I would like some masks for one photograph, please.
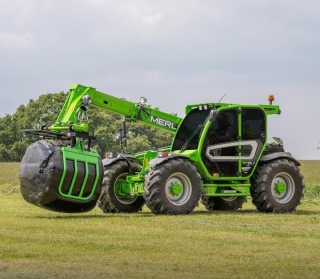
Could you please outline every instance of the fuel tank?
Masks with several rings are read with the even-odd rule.
[[[90,211],[94,208],[101,192],[101,184],[103,173],[103,168],[101,159],[97,153],[91,151],[79,150],[75,148],[71,148],[65,141],[58,140],[42,139],[29,146],[21,162],[19,177],[21,194],[26,201],[34,205],[57,212],[74,213]]]

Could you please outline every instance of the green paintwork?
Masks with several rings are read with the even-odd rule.
[[[90,199],[94,193],[98,183],[99,177],[99,162],[100,158],[97,153],[89,152],[83,150],[82,142],[78,142],[80,143],[74,148],[68,147],[61,147],[63,162],[64,167],[62,176],[59,183],[58,191],[61,196],[73,199],[81,200],[85,201]],[[75,181],[77,176],[78,171],[77,166],[77,162],[82,162],[85,164],[86,172],[83,182],[80,189],[79,195],[72,195],[72,191],[75,185]],[[88,165],[90,164],[95,165],[96,169],[96,177],[93,186],[89,195],[83,196],[86,184],[88,177]],[[70,160],[74,162],[74,172],[71,184],[70,183],[68,192],[63,192],[62,188],[64,180],[66,175],[67,169],[67,160]]]
[[[170,132],[175,133],[182,119],[179,117],[163,112],[158,109],[143,105],[144,110],[141,112],[141,116],[140,120],[138,115],[139,109],[138,103],[131,102],[97,91],[95,88],[82,86],[78,84],[71,86],[69,95],[60,113],[56,122],[48,129],[55,132],[61,132],[69,130],[69,124],[71,121],[73,130],[81,132],[88,132],[88,123],[79,123],[79,113],[83,112],[79,109],[82,103],[82,98],[84,95],[88,95],[92,101],[91,105],[122,115],[128,119],[135,121],[143,122],[145,124],[153,126]]]
[[[126,196],[131,194],[131,189],[130,184],[127,183],[126,180],[119,178],[116,182],[115,187],[115,191],[116,195],[121,196]]]
[[[275,185],[275,189],[274,187],[275,191],[279,194],[282,194],[286,192],[287,188],[286,184],[283,182],[277,182]]]
[[[182,185],[177,183],[175,183],[171,185],[170,190],[171,194],[174,195],[180,195],[182,193],[183,189]]]
[[[278,105],[264,104],[238,104],[216,103],[209,103],[205,105],[208,110],[215,110],[216,114],[228,110],[238,111],[237,120],[238,150],[236,162],[238,175],[233,177],[225,176],[219,177],[212,173],[209,173],[202,159],[201,154],[202,147],[205,143],[207,133],[210,127],[211,121],[206,121],[201,129],[197,149],[176,150],[172,151],[172,146],[161,149],[161,151],[171,152],[185,156],[190,162],[196,166],[197,170],[201,177],[202,189],[203,194],[210,197],[219,196],[225,197],[234,196],[250,196],[250,179],[256,169],[264,149],[265,150],[267,142],[264,142],[262,148],[249,172],[243,172],[242,169],[247,166],[245,161],[241,159],[242,154],[241,152],[242,132],[247,133],[249,132],[242,127],[242,118],[241,111],[244,109],[257,109],[263,113],[265,125],[267,128],[267,116],[275,114],[280,114],[280,109]],[[119,114],[132,121],[141,122],[148,125],[171,132],[176,136],[180,128],[180,124],[183,123],[183,119],[137,102],[136,103],[124,100],[98,91],[94,88],[75,84],[70,87],[70,92],[66,101],[55,123],[48,129],[54,132],[66,132],[71,128],[76,131],[83,132],[88,132],[88,125],[87,121],[79,121],[80,118],[86,120],[86,116],[84,111],[80,109],[82,102],[82,98],[86,95],[90,97],[91,101],[90,105],[94,106]],[[152,150],[135,154],[133,154],[142,167],[141,173],[127,175],[125,179],[119,179],[115,186],[115,193],[119,196],[141,196],[145,192],[143,187],[145,178],[145,174],[151,166],[148,162],[157,157],[157,151]],[[64,168],[66,171],[66,159],[76,160],[97,164],[97,154],[83,151],[82,144],[77,144],[75,148],[64,148]],[[65,197],[82,200],[88,198],[79,196],[75,197],[71,195],[72,187],[68,193],[63,193],[61,190],[62,181],[59,186],[59,194]],[[172,195],[179,195],[183,190],[181,185],[177,184],[173,184],[170,189]],[[203,104],[192,104],[185,107],[186,116],[190,113]],[[275,185],[275,191],[282,193],[286,191],[286,186],[283,182]],[[269,137],[265,128],[265,138]],[[62,178],[61,182],[65,175],[65,170]]]
[[[266,115],[276,114],[280,114],[280,107],[276,105],[271,105],[257,104],[253,105],[247,104],[249,105],[244,105],[248,108],[255,108],[259,107],[263,109],[264,110]],[[235,108],[243,106],[243,104],[236,104],[218,103],[207,103],[208,107],[212,108],[215,106],[217,109],[222,108]],[[192,110],[204,104],[200,104],[196,104],[188,105],[185,107],[185,114],[187,114]]]

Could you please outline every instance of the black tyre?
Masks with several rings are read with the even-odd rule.
[[[145,179],[144,190],[145,192],[144,197],[147,207],[155,214],[186,214],[191,213],[198,203],[201,193],[200,177],[195,167],[188,161],[181,159],[173,159],[151,169],[147,174]]]
[[[101,194],[97,203],[98,207],[105,213],[118,213],[122,212],[131,213],[141,211],[144,204],[144,200],[142,196],[130,196],[117,195],[116,192],[117,188],[122,186],[120,185],[126,182],[126,177],[128,174],[129,168],[127,162],[123,161],[118,161],[111,165],[105,166],[104,175],[103,179],[102,184]],[[140,171],[141,167],[137,164],[133,163],[132,167],[133,171]]]
[[[206,209],[211,211],[214,210],[222,210],[227,211],[236,210],[242,208],[243,203],[246,202],[246,197],[242,196],[238,197],[210,197],[202,195],[201,199],[201,203],[205,206]]]
[[[303,177],[298,167],[292,162],[285,159],[279,159],[260,166],[257,170],[252,180],[251,192],[253,205],[254,204],[259,212],[269,212],[282,213],[295,211],[296,207],[300,204],[300,200],[304,196],[303,191],[304,188]]]

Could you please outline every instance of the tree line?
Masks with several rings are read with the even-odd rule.
[[[54,123],[58,116],[62,108],[68,94],[64,92],[58,93],[50,93],[41,95],[37,100],[31,99],[27,105],[20,105],[15,113],[11,115],[7,114],[0,118],[0,162],[20,162],[27,148],[32,143],[39,139],[34,136],[24,134],[22,130],[34,128],[41,124],[49,125]],[[97,138],[91,145],[103,158],[105,152],[112,151],[121,151],[119,139],[119,130],[122,116],[110,112],[102,109],[91,106],[89,112],[89,133]],[[170,145],[173,137],[171,133],[148,126],[141,123],[127,122],[127,145],[124,150],[128,153],[132,153],[155,149]]]

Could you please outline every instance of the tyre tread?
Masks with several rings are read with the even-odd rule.
[[[122,170],[128,170],[128,166],[127,162],[123,161],[118,161],[115,163],[104,167],[104,175],[102,183],[102,187],[101,192],[97,205],[104,213],[119,213],[123,212],[130,213],[134,213],[142,210],[144,204],[144,200],[142,196],[137,197],[137,198],[133,203],[129,204],[121,204],[115,196],[113,186],[111,181],[112,181],[117,173]],[[141,166],[134,162],[130,164],[134,170],[140,170]]]
[[[251,181],[252,184],[251,189],[252,202],[256,207],[258,211],[267,213],[271,212],[276,213],[282,213],[295,211],[297,206],[301,203],[301,199],[304,196],[303,191],[305,187],[303,180],[303,176],[300,171],[299,167],[292,162],[285,159],[278,159],[258,166],[256,171]],[[295,192],[293,198],[289,202],[285,204],[281,204],[277,202],[274,198],[271,198],[271,186],[270,179],[272,182],[272,175],[275,170],[280,170],[285,169],[290,171],[293,175],[296,174],[295,179]]]
[[[155,214],[165,214],[172,215],[183,214],[187,214],[192,212],[195,206],[197,206],[201,193],[200,175],[198,173],[195,167],[188,161],[179,158],[170,160],[163,164],[150,169],[146,176],[144,187],[144,197],[147,207]],[[172,169],[179,166],[182,166],[188,170],[189,175],[197,178],[197,185],[193,185],[193,188],[196,192],[187,203],[183,205],[179,208],[166,205],[166,202],[163,198],[162,191],[163,183],[165,179],[164,176]]]

